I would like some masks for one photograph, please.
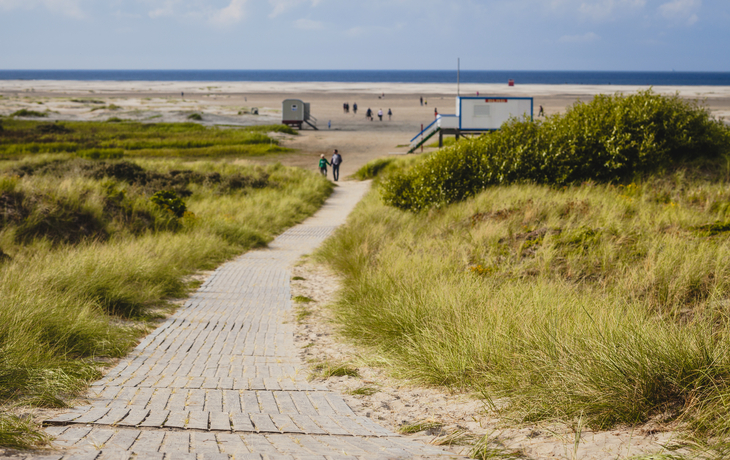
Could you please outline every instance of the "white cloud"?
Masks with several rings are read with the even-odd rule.
[[[175,11],[175,6],[178,1],[176,0],[165,0],[162,6],[153,10],[151,10],[148,14],[150,18],[166,17],[174,15]]]
[[[699,18],[695,12],[702,4],[701,0],[673,0],[659,6],[659,11],[663,17],[669,20],[677,22],[685,22],[689,25],[692,25],[697,22]]]
[[[0,7],[6,10],[10,10],[20,8],[29,9],[33,9],[37,7],[42,7],[52,12],[79,19],[85,18],[86,14],[81,7],[81,0],[0,0]]]
[[[586,43],[595,41],[601,38],[598,35],[592,32],[581,35],[566,35],[561,37],[558,41],[562,43]]]
[[[214,10],[209,17],[210,22],[219,25],[230,25],[241,21],[245,16],[245,5],[247,0],[231,0],[228,6],[219,10]]]
[[[322,0],[269,0],[269,4],[272,5],[273,9],[269,16],[272,18],[285,13],[293,9],[302,4],[307,3],[311,3],[311,6],[314,7],[318,6]]]
[[[295,21],[295,27],[304,30],[320,30],[324,28],[323,22],[302,18]]]
[[[583,1],[578,8],[578,11],[583,15],[595,20],[602,20],[611,19],[619,12],[627,10],[635,10],[642,9],[646,4],[646,0],[600,0],[596,1]]]

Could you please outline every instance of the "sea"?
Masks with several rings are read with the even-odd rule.
[[[442,70],[0,70],[0,80],[70,80],[93,81],[178,81],[201,82],[211,81],[220,82],[349,82],[390,83],[456,83],[458,72]],[[622,85],[661,86],[730,86],[730,72],[675,72],[595,71],[513,71],[461,70],[460,83],[506,83],[511,79],[517,84]]]

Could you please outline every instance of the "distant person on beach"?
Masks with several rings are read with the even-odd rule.
[[[373,116],[372,115],[372,111],[369,107],[366,111],[366,119],[372,121]]]
[[[435,118],[438,117],[438,112],[436,107],[434,110],[434,114]]]
[[[424,104],[424,100],[422,96],[420,98],[420,105],[423,106]]]
[[[327,175],[327,166],[331,164],[326,160],[324,153],[323,155],[322,153],[319,162],[319,168],[321,173],[325,178]]]
[[[181,92],[181,98],[184,98],[184,92]]]
[[[479,96],[479,91],[476,91],[476,96]]]
[[[333,156],[332,154],[331,162],[333,174],[334,181],[338,181],[339,177],[339,169],[340,165],[342,162],[342,158],[337,149],[334,149]]]
[[[427,105],[427,99],[424,99],[424,105],[428,106]]]
[[[354,103],[353,104],[353,113],[356,114],[357,112],[358,107],[356,102]]]
[[[390,121],[392,116],[392,112],[390,108],[389,108],[387,113],[389,118],[389,122]]]
[[[538,117],[543,117],[545,116],[543,107],[541,104],[539,107]]]
[[[345,103],[347,102],[343,103],[343,113],[347,113],[347,103]]]
[[[331,120],[328,120],[328,129],[331,129]]]
[[[382,121],[383,116],[383,112],[382,109],[383,108],[379,109],[378,113],[379,121]]]

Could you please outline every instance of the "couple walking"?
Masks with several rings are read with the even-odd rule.
[[[338,181],[339,177],[339,167],[342,162],[342,158],[337,149],[335,148],[330,162],[329,163],[325,157],[325,154],[321,154],[319,162],[319,166],[321,174],[326,177],[327,175],[327,166],[330,165],[332,166],[333,174],[334,181]]]

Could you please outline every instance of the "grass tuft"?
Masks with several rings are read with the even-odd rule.
[[[0,413],[0,446],[19,449],[26,449],[43,446],[49,444],[50,438],[46,434],[39,430],[31,418],[21,418],[14,415]]]
[[[313,299],[306,296],[298,295],[293,297],[292,296],[292,300],[297,303],[307,303],[314,302],[314,300]]]
[[[21,109],[19,110],[14,112],[9,116],[12,117],[26,117],[30,118],[34,117],[36,118],[47,117],[47,113],[41,112],[25,109]]]
[[[398,432],[402,434],[411,434],[420,432],[428,430],[441,428],[444,424],[433,421],[425,420],[409,424],[403,424],[398,428]]]
[[[332,377],[343,377],[345,376],[356,377],[360,374],[357,369],[346,363],[342,363],[327,361],[323,361],[314,364],[311,366],[312,378],[317,378],[326,379]]]

